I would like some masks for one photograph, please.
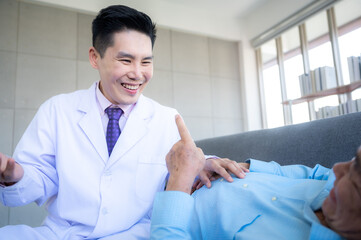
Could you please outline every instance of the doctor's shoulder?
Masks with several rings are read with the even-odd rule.
[[[49,113],[58,111],[61,109],[71,109],[78,108],[78,107],[81,103],[82,102],[87,102],[89,105],[89,99],[86,97],[89,95],[89,91],[85,90],[79,90],[69,93],[64,93],[53,96],[48,99],[40,105],[38,112],[44,112],[44,111]]]
[[[152,109],[153,109],[155,114],[162,117],[164,120],[168,120],[170,119],[173,121],[174,120],[176,115],[179,114],[177,110],[171,107],[163,105],[156,101],[143,95],[142,94],[142,98],[139,99],[143,102],[147,102],[149,107],[150,105]]]

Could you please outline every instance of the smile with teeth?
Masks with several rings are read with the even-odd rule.
[[[132,85],[124,83],[121,83],[122,86],[130,90],[136,90],[142,85]]]

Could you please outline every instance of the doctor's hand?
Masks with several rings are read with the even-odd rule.
[[[5,154],[0,153],[0,181],[3,185],[8,186],[12,185],[19,181],[23,176],[24,175],[24,171],[22,167],[12,158],[7,157]]]
[[[181,117],[178,114],[176,117],[176,122],[181,139],[175,144],[169,152],[166,157],[166,162],[169,173],[169,177],[166,189],[166,191],[182,191],[186,193],[190,194],[194,180],[199,173],[204,167],[205,163],[205,157],[202,150],[199,148],[197,148]]]
[[[211,182],[217,179],[222,177],[229,182],[233,182],[233,179],[230,174],[234,174],[237,178],[244,178],[247,172],[249,172],[249,164],[243,163],[238,163],[234,161],[227,158],[211,158],[206,160],[205,166],[203,170],[199,173],[199,178],[193,185],[193,191],[198,189],[205,185],[209,188],[211,187]]]

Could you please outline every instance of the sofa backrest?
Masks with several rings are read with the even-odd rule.
[[[201,148],[205,154],[223,157],[242,162],[249,158],[267,161],[276,161],[282,165],[297,164],[302,164],[312,167],[318,163],[326,167],[332,167],[334,163],[338,162],[351,160],[355,155],[357,149],[361,142],[361,112],[341,116],[292,125],[271,129],[252,131],[237,134],[207,139],[196,141],[197,146]]]

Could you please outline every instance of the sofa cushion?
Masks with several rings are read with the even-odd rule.
[[[246,132],[232,135],[213,138],[196,141],[197,146],[203,149],[204,153],[210,155],[216,155],[238,161],[244,161],[248,158],[252,158],[267,161],[276,161],[282,165],[297,164],[303,164],[312,167],[318,163],[326,167],[332,167],[334,163],[342,161],[348,161],[355,155],[357,148],[361,143],[361,113],[353,113],[336,117],[313,121],[305,123],[286,126],[272,129],[268,129]]]

